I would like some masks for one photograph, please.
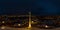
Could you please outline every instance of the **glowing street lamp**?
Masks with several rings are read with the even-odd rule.
[[[18,24],[18,26],[21,26],[21,24]]]
[[[31,22],[34,23],[34,21]]]
[[[2,21],[2,23],[5,23],[5,21]]]
[[[3,27],[2,25],[1,29],[5,29],[4,25]]]
[[[48,28],[47,24],[45,27]]]

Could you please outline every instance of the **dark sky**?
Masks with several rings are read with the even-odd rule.
[[[19,14],[23,13],[21,14],[26,13],[30,11],[33,13],[31,14],[40,15],[59,15],[60,13],[60,0],[0,0],[0,14]]]

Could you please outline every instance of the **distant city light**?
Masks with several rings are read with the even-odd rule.
[[[21,26],[21,24],[18,24],[18,26]]]
[[[34,23],[34,21],[31,22]]]
[[[47,24],[45,27],[48,28]]]
[[[5,21],[2,21],[2,23],[5,23]]]
[[[36,22],[37,21],[33,21],[30,23],[34,24],[38,23],[38,21]]]
[[[3,27],[2,25],[1,29],[5,29],[4,25]]]

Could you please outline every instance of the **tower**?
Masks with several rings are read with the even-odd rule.
[[[28,28],[31,28],[31,12],[29,12],[29,24]]]

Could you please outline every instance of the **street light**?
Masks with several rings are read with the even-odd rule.
[[[2,23],[5,23],[5,21],[2,21]]]
[[[47,24],[45,27],[48,28]]]
[[[2,25],[1,29],[5,29],[4,25],[3,27]]]
[[[31,22],[34,23],[34,21]]]
[[[21,26],[21,24],[18,24],[18,26]]]

